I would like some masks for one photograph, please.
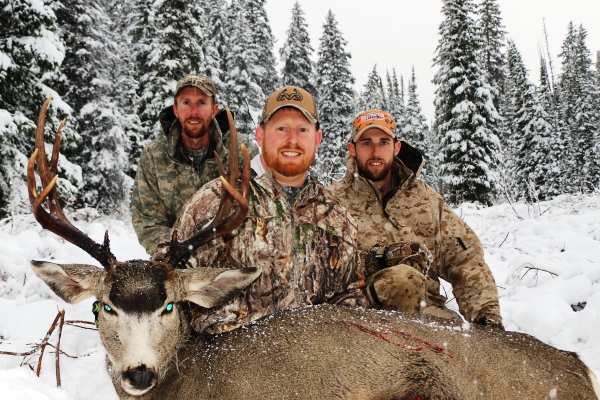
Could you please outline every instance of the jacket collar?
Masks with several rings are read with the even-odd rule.
[[[323,186],[314,175],[307,171],[306,183],[301,191],[296,198],[294,205],[297,208],[301,207],[317,199],[323,193]],[[265,171],[265,174],[254,180],[255,185],[260,186],[261,191],[266,192],[272,198],[286,198],[280,185],[273,176],[272,171]]]

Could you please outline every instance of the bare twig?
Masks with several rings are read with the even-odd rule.
[[[40,377],[43,356],[46,346],[48,346],[55,349],[55,370],[57,385],[59,388],[61,385],[60,369],[59,356],[62,354],[70,358],[78,358],[87,356],[93,353],[92,352],[78,356],[69,355],[60,349],[60,343],[64,324],[76,327],[81,329],[94,330],[98,329],[81,326],[78,324],[85,324],[94,325],[94,322],[79,320],[65,320],[65,312],[62,308],[57,314],[46,334],[40,343],[27,344],[32,347],[29,351],[22,352],[0,351],[0,355],[6,355],[24,357],[20,365],[28,365],[33,372],[35,370],[29,359],[39,351],[40,353],[35,371],[36,375]],[[50,338],[57,326],[58,324],[58,334],[57,343],[53,344],[49,342]]]

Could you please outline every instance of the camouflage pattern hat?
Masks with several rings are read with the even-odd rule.
[[[370,129],[375,128],[380,130],[386,133],[393,138],[396,138],[395,125],[395,119],[388,113],[381,110],[372,109],[360,113],[356,118],[353,124],[351,136],[351,141],[356,142],[364,132]]]
[[[176,97],[179,92],[184,88],[190,86],[200,89],[203,93],[216,99],[216,88],[213,81],[210,77],[200,74],[188,74],[178,82],[175,91],[174,96]]]
[[[276,111],[284,107],[293,107],[301,111],[306,118],[312,123],[319,123],[319,117],[316,103],[312,95],[305,90],[295,86],[286,86],[275,91],[269,96],[265,104],[261,118],[259,123],[262,125],[268,122],[268,121]]]

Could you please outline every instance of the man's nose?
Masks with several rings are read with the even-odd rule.
[[[287,135],[287,143],[289,143],[294,144],[298,142],[298,133],[296,130],[292,129],[291,129],[289,133]]]
[[[375,157],[379,157],[381,153],[381,150],[379,145],[377,144],[373,144],[372,149],[373,147],[372,155]]]

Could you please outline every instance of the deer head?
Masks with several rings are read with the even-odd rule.
[[[44,123],[50,97],[44,104],[40,112],[36,133],[35,150],[29,160],[27,175],[30,200],[33,214],[40,225],[84,250],[104,267],[76,264],[58,264],[41,261],[31,261],[32,270],[65,302],[74,303],[94,296],[99,303],[98,317],[100,336],[106,348],[110,371],[114,380],[130,395],[144,394],[155,385],[172,357],[180,339],[182,327],[177,304],[188,300],[208,309],[224,303],[256,279],[262,272],[256,268],[229,270],[211,268],[177,269],[185,264],[196,248],[234,230],[242,223],[248,212],[248,192],[250,176],[250,163],[248,151],[242,146],[245,163],[241,181],[241,193],[234,189],[240,174],[238,165],[237,134],[231,114],[227,109],[231,131],[231,143],[229,167],[226,179],[220,160],[217,155],[222,181],[222,195],[218,213],[212,221],[187,240],[178,242],[174,231],[168,262],[137,260],[118,262],[110,250],[107,230],[102,245],[96,243],[67,220],[60,206],[56,192],[57,169],[60,142],[65,121],[61,123],[55,138],[51,161],[48,167],[44,146]],[[34,169],[36,161],[43,190],[37,193]],[[47,203],[48,211],[42,206]]]

